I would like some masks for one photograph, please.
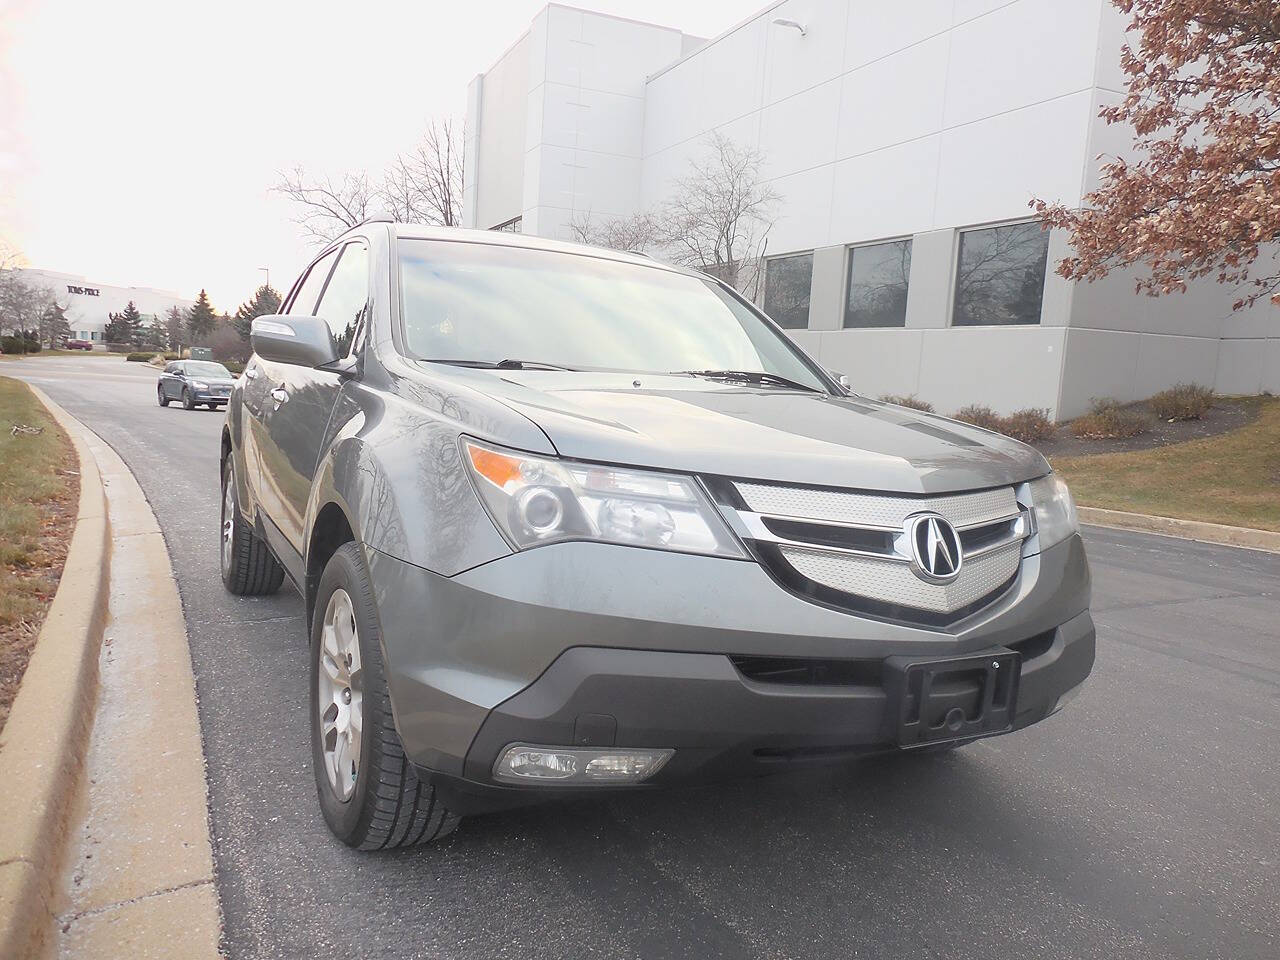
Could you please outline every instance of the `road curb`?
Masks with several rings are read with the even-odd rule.
[[[94,715],[99,655],[108,606],[112,538],[105,491],[98,465],[80,436],[80,425],[38,388],[30,387],[70,438],[80,466],[80,494],[77,517],[59,585],[34,648],[0,741],[0,780],[7,794],[6,816],[0,819],[0,952],[7,956],[38,956],[51,946],[58,899],[58,884],[66,841],[68,820],[77,795]]]
[[[1086,524],[1146,532],[1192,540],[1280,553],[1280,533],[1252,528],[1234,526],[1081,506],[1078,510],[1080,521]]]

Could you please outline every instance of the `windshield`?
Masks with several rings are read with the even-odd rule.
[[[220,363],[201,361],[188,361],[185,366],[186,374],[195,376],[215,378],[232,378],[231,373]]]
[[[741,302],[709,280],[657,268],[582,255],[485,244],[406,239],[399,242],[403,324],[410,353],[424,359],[493,363],[508,359],[574,368],[655,372],[730,370],[769,372],[824,391],[826,385],[790,343]]]

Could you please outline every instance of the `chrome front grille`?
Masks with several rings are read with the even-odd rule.
[[[1022,546],[1018,541],[968,561],[955,581],[945,584],[928,583],[914,576],[908,564],[891,562],[859,556],[833,554],[827,551],[785,546],[778,548],[783,557],[801,576],[835,590],[884,604],[892,604],[939,614],[947,614],[972,605],[1007,583],[1017,571]]]
[[[999,488],[971,493],[932,497],[901,497],[812,488],[765,485],[756,483],[736,482],[734,486],[751,511],[776,517],[793,517],[840,524],[858,528],[899,530],[909,515],[930,510],[946,518],[959,529],[1016,516],[1018,508],[1013,487]]]
[[[1012,581],[1019,570],[1023,540],[1032,533],[1032,515],[1018,503],[1013,486],[958,494],[917,497],[734,481],[732,485],[745,509],[732,510],[736,529],[756,546],[758,555],[782,581],[804,594],[862,612],[910,621],[946,622],[973,612],[997,597]],[[950,582],[933,582],[913,564],[907,519],[922,513],[934,513],[949,521],[958,533],[963,557],[959,572]]]

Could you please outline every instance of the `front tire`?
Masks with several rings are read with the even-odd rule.
[[[170,401],[166,394],[162,385],[158,385],[157,390],[157,399],[160,407],[167,407]]]
[[[188,389],[184,387],[182,394],[182,400],[183,408],[189,411],[195,409],[195,404],[191,395]]]
[[[277,591],[283,582],[284,572],[264,542],[256,537],[240,511],[233,469],[233,456],[228,456],[223,466],[221,523],[220,528],[220,569],[224,584],[231,593],[243,596],[269,595]]]
[[[348,542],[335,551],[320,579],[312,623],[310,675],[313,764],[319,800],[324,819],[338,840],[361,850],[379,850],[410,846],[445,837],[456,829],[460,818],[446,809],[433,787],[420,781],[407,758],[395,727],[383,664],[374,595],[358,544]]]

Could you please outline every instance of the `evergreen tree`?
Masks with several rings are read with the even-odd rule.
[[[123,313],[110,313],[109,320],[103,333],[103,340],[110,344],[131,344],[132,325]]]
[[[184,312],[176,305],[172,305],[166,313],[164,322],[165,344],[170,351],[179,351],[182,345],[186,326]]]
[[[140,346],[146,350],[164,351],[166,344],[166,330],[162,319],[157,315],[151,315],[148,322],[143,325],[140,332]]]
[[[264,284],[257,289],[253,298],[238,308],[232,322],[242,340],[247,342],[250,336],[252,320],[257,317],[278,313],[281,302],[281,298],[278,292],[268,285]]]
[[[123,341],[136,347],[141,345],[142,317],[134,302],[130,300],[119,316],[126,335]]]
[[[65,308],[58,303],[56,299],[51,298],[48,305],[40,317],[39,326],[40,339],[50,348],[54,347],[62,340],[70,337],[71,332],[69,323],[65,316]]]
[[[186,320],[187,332],[193,343],[207,337],[213,330],[217,319],[217,315],[209,300],[206,291],[202,289],[195,303],[188,312]]]

